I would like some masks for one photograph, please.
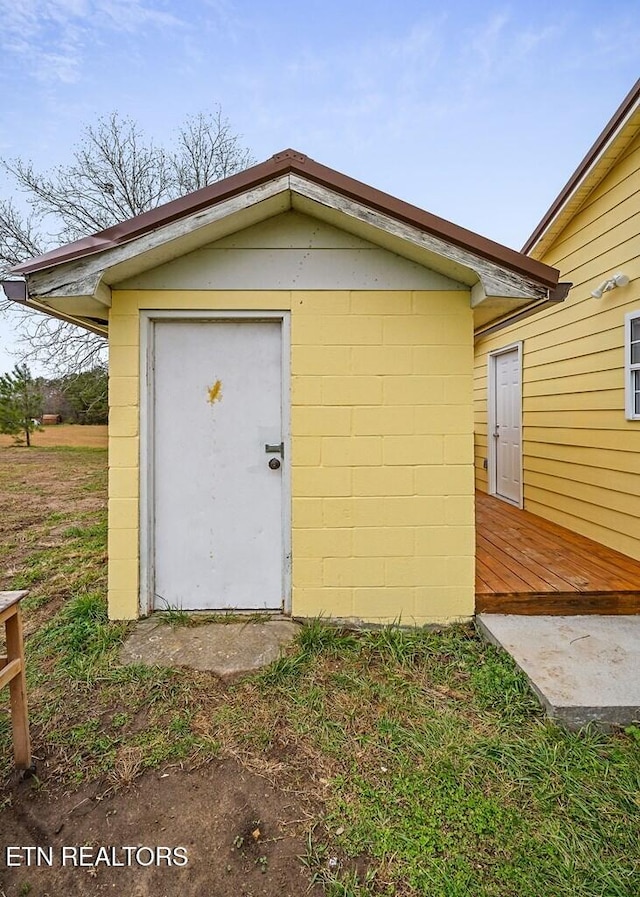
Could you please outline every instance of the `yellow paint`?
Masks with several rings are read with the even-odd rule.
[[[110,433],[112,436],[117,433],[119,437],[129,438],[138,436],[139,420],[137,405],[117,405],[112,403],[109,411]],[[119,397],[115,396],[114,401]]]
[[[216,380],[214,384],[207,389],[208,397],[208,401],[211,405],[222,399],[222,384],[220,380]]]
[[[478,489],[488,489],[487,476],[481,463],[487,455],[487,353],[517,340],[523,340],[523,465],[525,509],[640,560],[640,523],[637,506],[640,489],[640,422],[624,419],[623,324],[625,313],[640,309],[640,190],[640,137],[636,137],[614,167],[602,178],[540,258],[544,262],[559,268],[563,279],[574,283],[566,302],[478,342],[475,359],[476,456],[475,465]],[[589,293],[605,279],[621,269],[632,279],[628,286],[611,291],[597,301]]]
[[[108,541],[108,555],[110,559],[125,560],[137,560],[137,550],[136,545],[138,536],[138,532],[137,528],[123,529],[110,528],[109,532]]]
[[[108,481],[109,495],[112,499],[119,499],[123,498],[127,499],[138,498],[139,490],[139,470],[137,466],[131,467],[111,467],[109,471]]]
[[[294,437],[309,436],[319,437],[324,436],[346,436],[351,434],[351,428],[352,410],[347,407],[306,407],[302,406],[297,409],[295,417],[295,426],[292,432]]]
[[[383,558],[337,557],[329,557],[322,560],[322,579],[321,583],[330,588],[341,586],[385,586],[385,567]]]
[[[122,345],[111,342],[109,349],[109,362],[110,370],[119,372],[114,376],[139,378],[139,351],[138,344],[130,344]]]
[[[319,527],[323,525],[323,499],[320,497],[311,498],[301,497],[297,497],[292,501],[293,526],[302,528],[311,527]]]
[[[322,447],[322,440],[317,436],[296,436],[292,443],[291,453],[292,455],[292,463],[294,466],[317,467],[320,463]]]
[[[140,323],[138,313],[134,314],[120,315],[113,314],[110,319],[109,329],[110,333],[110,342],[112,349],[127,346],[137,347],[139,338],[139,333]]]
[[[116,377],[110,379],[109,389],[113,397],[111,404],[112,407],[136,407],[138,403],[138,397],[139,379],[136,377]]]
[[[303,616],[321,615],[374,622],[437,623],[470,617],[474,607],[473,544],[472,396],[471,357],[472,322],[468,292],[239,291],[231,293],[201,290],[180,292],[113,291],[112,389],[110,523],[114,553],[109,570],[110,615],[136,617],[138,605],[138,475],[139,439],[135,425],[139,402],[138,311],[142,309],[291,309],[292,552],[293,614]]]
[[[357,468],[353,470],[353,493],[348,493],[357,496],[372,496],[378,499],[382,496],[393,496],[421,494],[416,483],[416,473],[417,469],[412,466],[404,467],[394,467],[380,466],[371,468]]]
[[[139,501],[137,496],[133,497],[121,498],[109,498],[108,505],[109,529],[124,529],[129,530],[138,528],[138,515]]]
[[[114,572],[110,570],[109,581],[113,584],[109,588],[109,620],[135,620],[139,615],[137,597],[138,588],[136,579],[136,584],[129,582],[125,583],[125,588],[119,589],[115,584]]]

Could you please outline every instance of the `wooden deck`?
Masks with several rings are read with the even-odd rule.
[[[476,495],[476,613],[543,614],[640,614],[640,562],[626,556],[542,518],[515,507],[479,491]]]

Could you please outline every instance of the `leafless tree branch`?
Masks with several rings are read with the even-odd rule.
[[[79,144],[73,149],[71,161],[48,172],[38,172],[32,162],[20,159],[0,160],[2,166],[30,207],[31,215],[22,215],[11,200],[0,200],[0,273],[5,273],[21,262],[57,246],[107,228],[243,169],[254,160],[217,107],[213,113],[201,113],[187,119],[177,133],[174,144],[164,147],[147,138],[137,123],[114,112],[85,127]],[[104,339],[72,325],[23,308],[22,343],[24,359],[36,360],[58,374],[90,368],[104,361]],[[8,307],[0,302],[0,313]]]
[[[254,161],[248,150],[242,147],[239,136],[232,133],[229,121],[223,117],[221,109],[217,108],[213,113],[202,113],[188,118],[179,131],[177,149],[170,160],[175,180],[173,187],[176,195],[184,195],[244,169]]]

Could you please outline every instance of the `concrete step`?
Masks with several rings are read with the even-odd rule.
[[[203,671],[210,671],[223,678],[228,678],[259,669],[270,664],[279,657],[283,649],[293,641],[301,627],[289,619],[277,618],[262,622],[254,622],[248,619],[246,623],[206,622],[205,616],[201,625],[172,626],[163,621],[158,615],[152,615],[146,619],[138,621],[130,635],[123,645],[120,654],[120,662],[124,664],[141,663],[160,666],[177,667],[183,666]],[[198,623],[197,615],[193,615],[192,623]]]
[[[536,616],[481,614],[476,617],[477,628],[488,641],[506,650],[525,674],[549,717],[573,730],[593,722],[605,730],[640,722],[640,616],[617,615],[613,616]]]

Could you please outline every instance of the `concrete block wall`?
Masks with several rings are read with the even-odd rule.
[[[326,615],[382,623],[400,619],[407,623],[438,622],[471,617],[474,606],[474,545],[472,381],[472,324],[468,293],[407,291],[380,292],[354,291],[335,293],[292,293],[292,346],[293,612],[301,616]]]
[[[474,530],[472,384],[472,318],[467,291],[114,291],[110,321],[109,604],[112,619],[138,616],[139,562],[139,433],[140,309],[291,310],[292,561],[293,613],[300,616],[328,616],[380,623],[398,620],[407,623],[441,622],[471,617],[474,607]]]

